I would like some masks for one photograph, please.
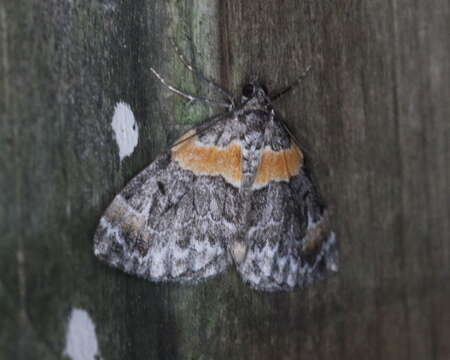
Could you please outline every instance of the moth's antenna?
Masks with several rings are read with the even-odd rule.
[[[190,63],[187,60],[173,39],[171,39],[171,43],[174,48],[177,55],[181,63],[190,71],[196,76],[208,84],[214,89],[221,93],[225,97],[226,97],[231,104],[232,107],[234,107],[234,102],[233,97],[230,92],[223,88],[219,85],[212,79],[203,74],[202,72],[197,69]]]
[[[203,102],[213,106],[223,107],[228,109],[232,109],[232,104],[217,101],[202,97],[195,96],[184,92],[178,89],[167,83],[163,77],[154,69],[150,68],[153,74],[157,77],[159,81],[171,91],[175,93],[188,99],[189,101],[194,102],[194,101]]]
[[[270,100],[273,101],[277,99],[283,95],[290,91],[297,86],[298,86],[305,76],[307,75],[311,68],[311,66],[308,66],[304,72],[292,83],[285,88],[274,95],[272,95],[270,96]]]

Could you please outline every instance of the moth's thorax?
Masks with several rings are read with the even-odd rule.
[[[246,94],[244,86],[244,93],[241,99],[241,104],[243,111],[257,110],[264,111],[269,113],[273,109],[272,107],[270,98],[262,87],[253,85],[247,85],[252,87],[252,91]]]
[[[180,144],[172,149],[172,158],[184,169],[192,171],[196,176],[220,176],[228,183],[244,192],[262,188],[272,181],[287,181],[298,174],[303,163],[303,157],[299,148],[292,143],[282,124],[276,117],[265,88],[253,84],[244,87],[241,106],[230,113],[229,117],[205,131],[198,134],[188,133],[181,140]]]
[[[265,129],[270,119],[269,113],[261,110],[249,110],[242,115],[240,121],[244,123],[244,130],[241,134],[240,138],[242,163],[241,166],[242,176],[241,185],[241,189],[250,189],[256,177],[264,145],[264,139]]]
[[[179,145],[172,147],[172,158],[184,169],[192,171],[196,176],[220,176],[228,183],[244,192],[263,188],[271,182],[287,182],[294,176],[298,175],[303,163],[303,156],[300,149],[291,141],[280,121],[276,119],[274,110],[267,111],[260,107],[252,109],[244,107],[233,112],[227,120],[196,135],[193,131],[187,134],[179,140]]]

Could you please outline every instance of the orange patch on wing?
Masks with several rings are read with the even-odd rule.
[[[288,181],[293,176],[298,175],[303,162],[303,155],[300,149],[293,143],[290,148],[279,151],[274,151],[270,149],[265,149],[262,153],[259,167],[257,175],[253,184],[253,187],[260,188],[266,185],[270,181]]]
[[[197,141],[197,136],[193,136],[194,132],[189,132],[178,141],[178,145],[175,145],[172,150],[172,159],[176,160],[181,167],[192,171],[198,175],[212,175],[210,176],[220,175],[228,182],[237,187],[240,187],[241,175],[241,150],[239,144],[234,143],[222,148],[214,146],[203,145]]]

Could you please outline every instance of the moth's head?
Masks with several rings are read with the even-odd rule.
[[[270,98],[268,94],[267,88],[262,84],[256,81],[254,81],[244,85],[242,90],[242,94],[241,101],[242,104],[247,103],[254,106],[263,107],[270,105]]]

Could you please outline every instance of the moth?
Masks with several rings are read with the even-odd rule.
[[[225,101],[216,101],[187,94],[168,84],[155,70],[151,69],[158,79],[172,91],[191,100],[226,107],[227,111],[187,132],[167,151],[158,156],[150,165],[128,183],[114,199],[101,218],[94,237],[94,251],[96,256],[105,262],[126,272],[151,281],[174,281],[184,283],[198,283],[223,272],[233,265],[244,281],[256,290],[275,291],[302,288],[338,270],[336,235],[330,230],[328,214],[323,202],[304,165],[304,155],[288,129],[273,109],[273,101],[296,85],[298,81],[277,94],[269,95],[265,87],[257,81],[244,85],[241,99],[235,101],[229,93],[188,65],[189,69],[209,82],[224,97]]]

